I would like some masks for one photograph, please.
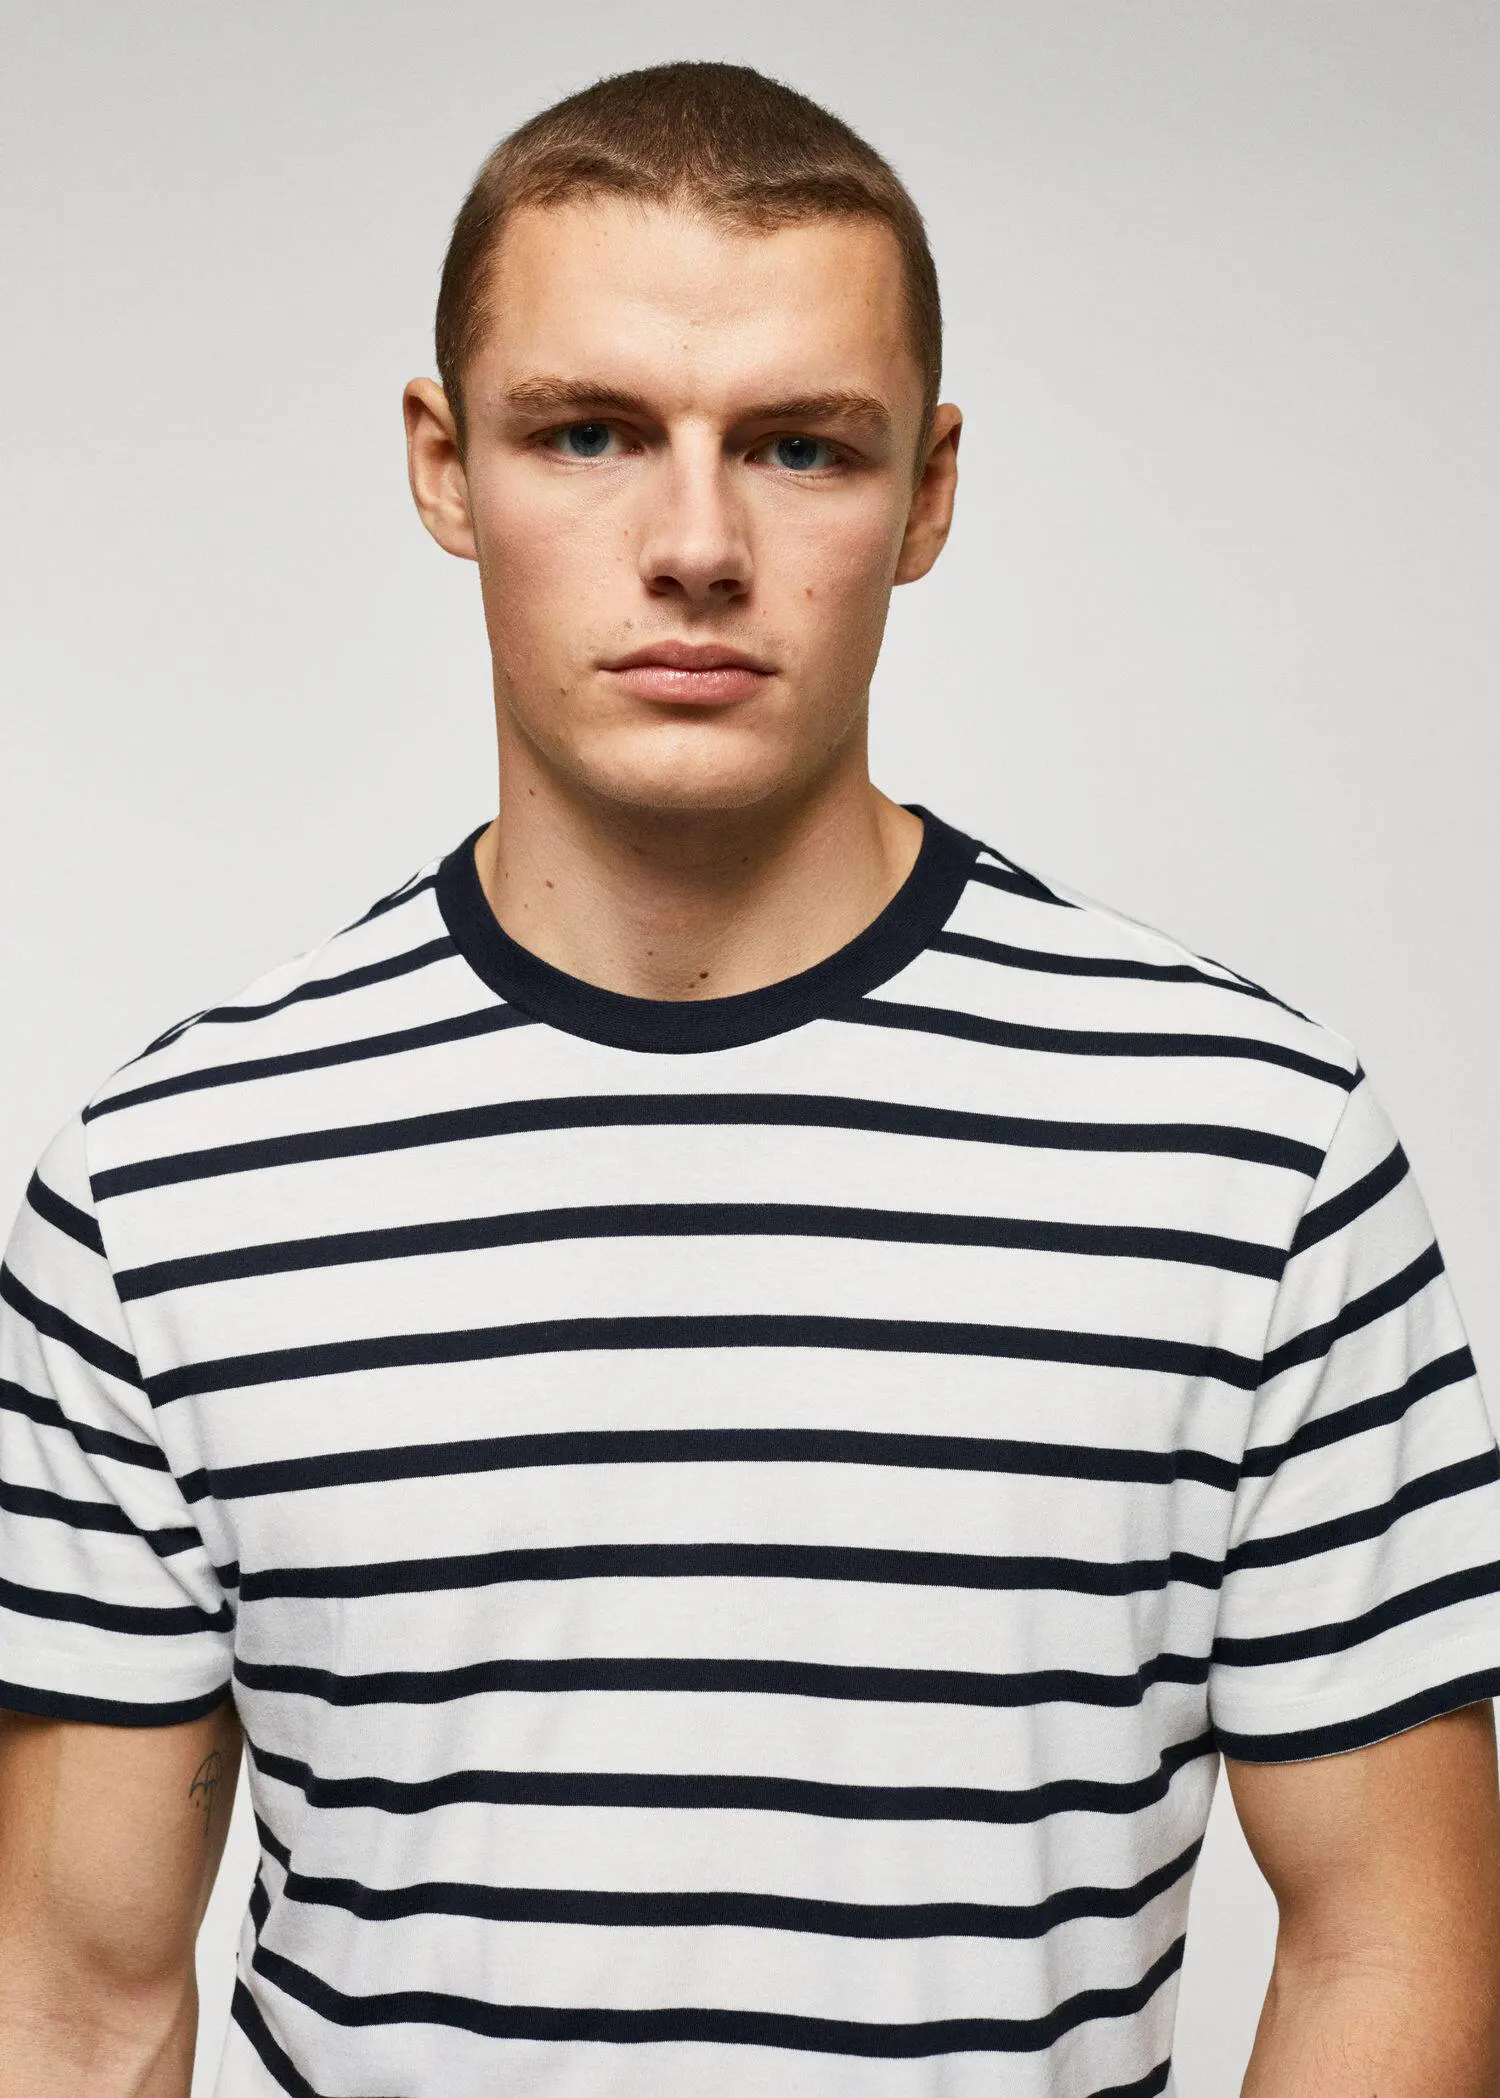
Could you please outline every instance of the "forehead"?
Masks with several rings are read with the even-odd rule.
[[[897,412],[920,402],[921,380],[910,343],[900,252],[892,231],[878,220],[828,216],[765,232],[726,226],[689,207],[609,197],[517,211],[506,224],[485,285],[486,321],[469,375],[481,391],[532,371],[583,372],[637,392],[732,394],[743,386],[763,398],[854,387],[879,394]]]

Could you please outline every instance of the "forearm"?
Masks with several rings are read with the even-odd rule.
[[[1497,2043],[1496,1977],[1454,1970],[1462,1961],[1424,1970],[1415,1960],[1396,1956],[1359,1965],[1301,1960],[1280,1946],[1241,2098],[1500,2098],[1500,2047]]]

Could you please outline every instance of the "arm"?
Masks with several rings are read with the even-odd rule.
[[[228,1701],[202,1720],[160,1728],[100,1726],[0,1714],[0,2098],[36,2098],[36,2093],[77,2093],[92,2098],[189,2098],[197,2016],[194,1946],[228,1829],[241,1737]]]
[[[1226,1763],[1233,1797],[1248,1843],[1276,1898],[1280,1919],[1274,1967],[1242,2098],[1500,2098],[1500,1822],[1493,1717],[1489,1705],[1474,1705],[1364,1749],[1295,1764]]]

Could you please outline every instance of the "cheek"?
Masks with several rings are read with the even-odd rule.
[[[617,520],[565,511],[535,491],[501,487],[486,489],[473,510],[482,587],[494,643],[501,646],[500,628],[510,635],[512,644],[522,634],[543,637],[555,650],[601,598],[601,583],[628,559],[628,549]]]
[[[836,626],[838,633],[882,623],[901,543],[901,525],[884,505],[850,505],[840,513],[784,518],[767,535],[767,548],[778,592],[819,623]],[[838,645],[834,632],[830,631],[830,645]]]

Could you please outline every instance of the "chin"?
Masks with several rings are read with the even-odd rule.
[[[763,767],[702,769],[678,766],[584,770],[574,776],[600,800],[647,814],[692,816],[740,811],[782,798],[795,784],[783,772]]]
[[[663,816],[691,816],[750,809],[795,795],[819,771],[818,753],[786,748],[777,738],[734,732],[726,722],[676,725],[647,736],[609,737],[589,748],[553,752],[555,762],[588,794],[615,806]]]

